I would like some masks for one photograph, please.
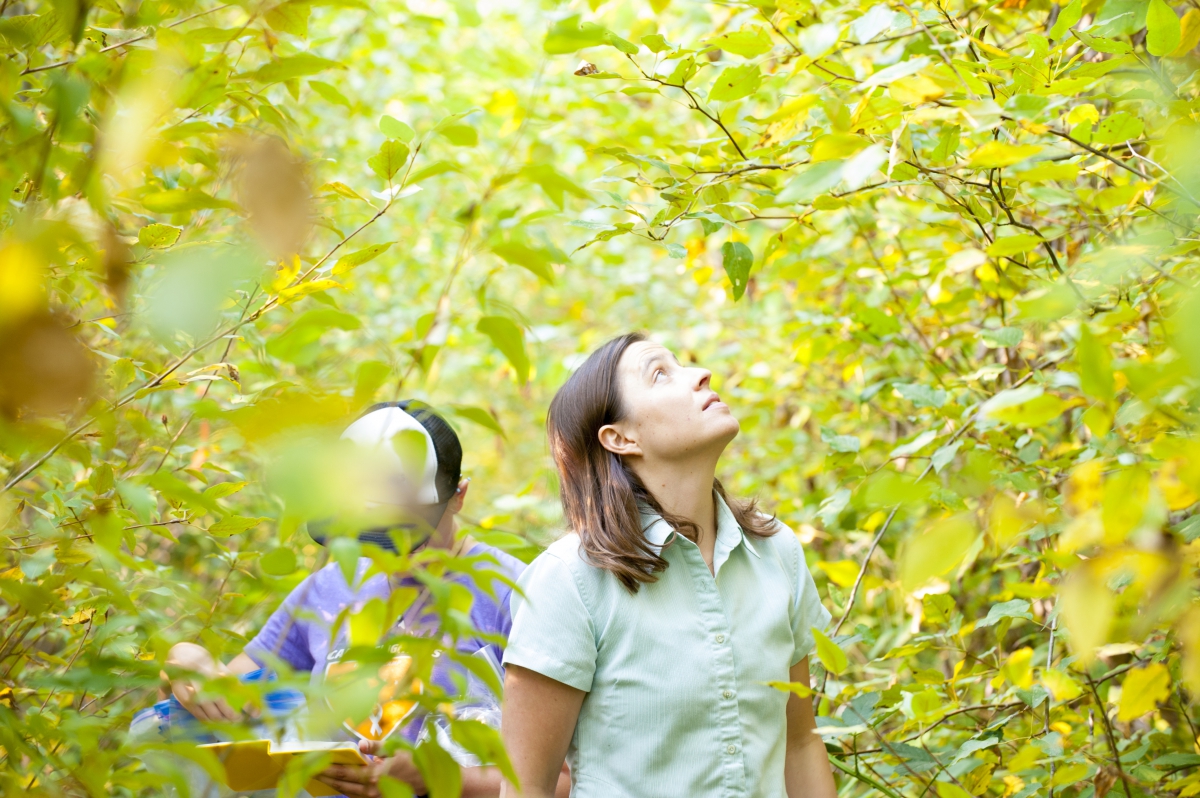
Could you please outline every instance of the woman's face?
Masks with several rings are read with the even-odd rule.
[[[621,399],[626,415],[620,422],[607,426],[600,431],[601,444],[615,453],[665,460],[681,459],[707,453],[719,455],[740,430],[739,424],[710,385],[711,372],[703,368],[682,366],[671,351],[658,344],[644,341],[632,344],[623,353],[617,369]]]

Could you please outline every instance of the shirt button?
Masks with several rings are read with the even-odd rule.
[[[726,749],[728,754],[735,754],[737,751],[737,747],[731,744]]]
[[[718,644],[723,644],[725,641],[725,636],[722,634],[718,634],[715,639]]]
[[[729,690],[724,690],[722,694],[725,699],[731,699],[734,695],[733,691]]]

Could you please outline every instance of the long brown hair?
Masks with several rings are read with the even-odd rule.
[[[669,564],[645,538],[638,504],[647,505],[671,526],[674,531],[664,546],[672,544],[677,533],[695,539],[700,532],[695,522],[667,513],[621,457],[601,446],[597,433],[603,426],[621,421],[627,412],[622,405],[617,367],[621,357],[629,346],[647,339],[642,333],[628,333],[609,341],[590,355],[556,394],[549,407],[547,425],[550,448],[559,474],[561,498],[568,527],[579,535],[582,550],[591,564],[612,572],[630,592],[636,593],[641,584],[654,582]],[[775,533],[774,520],[758,514],[755,502],[735,499],[726,494],[719,480],[714,479],[713,489],[724,499],[743,532],[756,537],[769,537]]]

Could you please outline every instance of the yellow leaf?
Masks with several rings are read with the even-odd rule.
[[[828,575],[829,580],[840,587],[852,587],[856,579],[860,568],[858,563],[852,560],[842,560],[834,562],[817,562],[816,567]]]
[[[944,575],[959,564],[973,545],[978,535],[977,531],[969,516],[963,514],[940,520],[927,529],[906,541],[900,564],[900,577],[905,590],[910,592],[922,586],[932,578]]]
[[[1158,663],[1151,663],[1145,667],[1132,670],[1127,674],[1123,682],[1118,707],[1118,720],[1128,722],[1154,710],[1159,702],[1166,700],[1170,692],[1170,676],[1166,667]]]
[[[6,579],[14,581],[22,581],[23,573],[19,567],[13,567],[1,572],[0,573],[0,579]]]
[[[1187,467],[1187,462],[1182,458],[1173,458],[1164,463],[1156,477],[1156,484],[1171,510],[1180,510],[1188,507],[1200,499],[1180,477],[1180,470]]]
[[[68,618],[63,619],[62,624],[66,626],[76,625],[90,621],[95,613],[95,608],[89,607],[77,611]]]
[[[1012,653],[1002,667],[1001,672],[1010,683],[1019,688],[1026,689],[1032,686],[1033,680],[1032,664],[1033,652],[1032,648],[1025,647]]]
[[[1200,10],[1193,8],[1188,11],[1181,20],[1182,34],[1181,41],[1178,47],[1166,56],[1173,58],[1181,58],[1185,56],[1200,43]]]
[[[1100,116],[1094,104],[1090,103],[1084,103],[1073,108],[1067,116],[1067,124],[1073,127],[1085,122],[1092,124],[1098,123]]]
[[[1016,145],[995,141],[989,141],[977,149],[971,156],[970,165],[979,168],[997,168],[1010,166],[1025,160],[1040,152],[1043,148],[1038,145]]]
[[[850,156],[869,145],[870,141],[864,137],[850,134],[831,133],[820,137],[814,143],[811,158],[812,163],[845,158]]]
[[[944,89],[932,79],[923,75],[917,74],[892,82],[889,86],[888,90],[892,98],[904,105],[917,105],[942,97],[945,93]]]
[[[838,674],[845,670],[848,665],[848,658],[844,651],[828,637],[819,630],[814,627],[813,632],[816,644],[816,652],[821,662],[830,673]]]
[[[1047,669],[1041,672],[1041,680],[1055,701],[1068,701],[1078,697],[1082,694],[1081,688],[1075,680],[1064,671],[1056,669]],[[1066,735],[1071,730],[1067,729]]]
[[[43,271],[42,262],[35,250],[18,240],[0,246],[0,318],[10,319],[22,317],[36,309],[43,302]]]
[[[1061,786],[1067,784],[1073,784],[1082,780],[1087,776],[1089,769],[1087,764],[1080,762],[1074,762],[1063,767],[1057,771],[1052,781],[1053,786]]]
[[[1008,58],[1009,54],[1005,51],[997,47],[987,43],[982,40],[972,37],[971,36],[971,41],[980,49],[994,56],[1001,58]]]
[[[1075,468],[1068,479],[1067,488],[1067,507],[1076,513],[1082,513],[1099,506],[1102,496],[1102,481],[1104,465],[1100,460],[1091,460]]]
[[[771,688],[785,692],[791,692],[802,698],[806,698],[814,695],[814,691],[811,687],[800,682],[783,682],[773,681],[766,684]]]
[[[1009,798],[1025,789],[1025,783],[1017,776],[1009,774],[1003,777],[1003,782],[1005,786],[1003,794],[1003,798]]]
[[[1102,514],[1105,531],[1105,544],[1114,545],[1123,542],[1142,520],[1149,498],[1149,476],[1144,470],[1137,468],[1127,468],[1106,479],[1103,491]]]
[[[280,300],[285,303],[290,302],[307,295],[324,291],[333,288],[338,288],[342,287],[340,283],[331,279],[319,279],[305,282],[291,288],[287,288],[280,292]]]
[[[1062,588],[1059,601],[1060,613],[1069,634],[1070,647],[1079,658],[1080,664],[1086,666],[1094,660],[1096,649],[1106,641],[1114,615],[1114,598],[1110,590],[1085,566],[1074,571],[1068,576]]]

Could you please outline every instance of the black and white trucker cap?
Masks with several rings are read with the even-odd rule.
[[[384,460],[395,459],[398,473],[404,471],[399,455],[393,445],[393,439],[405,431],[416,431],[425,437],[424,453],[425,461],[419,477],[419,484],[410,485],[408,493],[417,503],[405,509],[431,527],[436,527],[457,490],[461,475],[462,448],[458,436],[449,424],[428,406],[414,400],[374,404],[345,429],[341,437],[379,454]],[[372,528],[361,531],[357,537],[361,542],[373,544],[390,551],[396,551],[391,531],[395,529],[413,529],[417,523],[400,523],[393,526]],[[327,537],[323,529],[329,522],[310,522],[310,533],[315,541],[324,545]]]

